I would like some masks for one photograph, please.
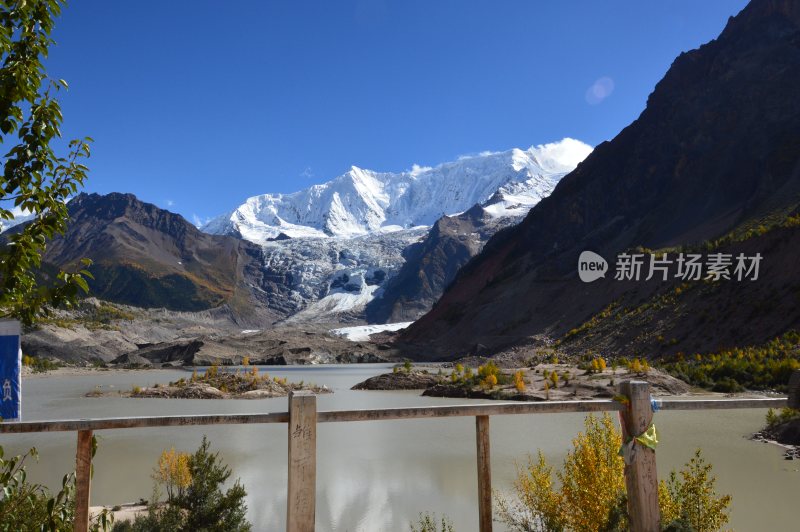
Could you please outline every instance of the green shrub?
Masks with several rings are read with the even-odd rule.
[[[768,427],[783,423],[795,419],[800,418],[800,410],[787,407],[781,409],[779,413],[771,408],[768,411],[766,415],[766,423]]]
[[[38,460],[38,453],[34,447],[25,454],[6,459],[0,446],[0,488],[2,495],[0,499],[0,530],[11,532],[62,532],[72,531],[75,512],[75,476],[72,472],[63,477],[61,489],[53,496],[45,486],[28,482],[25,463],[29,459]],[[104,511],[90,523],[90,530],[94,532],[110,529],[112,517],[108,512]],[[93,454],[97,443],[93,440]]]
[[[454,532],[454,529],[450,520],[446,516],[442,516],[440,522],[434,514],[425,513],[420,515],[416,523],[411,523],[411,532]]]
[[[795,331],[790,331],[761,345],[733,348],[715,353],[687,355],[680,353],[660,365],[665,371],[691,384],[707,388],[718,388],[714,391],[732,392],[744,389],[785,391],[791,374],[800,367],[800,335]]]
[[[724,377],[717,381],[712,387],[712,391],[726,393],[732,393],[744,391],[744,388],[737,381],[730,377]]]
[[[229,467],[222,463],[217,453],[210,453],[210,444],[205,436],[197,451],[188,458],[188,467],[191,480],[186,488],[179,493],[173,493],[173,501],[169,504],[160,504],[154,500],[148,507],[148,514],[138,517],[132,522],[120,523],[114,526],[114,532],[186,532],[203,531],[226,532],[249,532],[252,526],[246,521],[245,489],[238,480],[224,493],[220,487],[230,478],[232,473]],[[158,484],[153,491],[158,494]]]
[[[41,373],[57,369],[57,368],[61,367],[61,364],[45,358],[35,357],[27,355],[23,355],[22,360],[22,365],[32,369],[36,373]]]

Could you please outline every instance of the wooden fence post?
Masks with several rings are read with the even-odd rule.
[[[476,419],[477,473],[478,471],[478,493],[479,527],[480,532],[492,532],[492,501],[490,447],[490,428],[488,415],[478,415]]]
[[[317,419],[316,396],[308,391],[296,391],[289,394],[288,458],[287,532],[314,532],[315,526],[316,459],[316,425]]]
[[[658,501],[658,486],[655,451],[636,442],[631,449],[625,450],[631,454],[626,456],[625,475],[628,501],[629,523],[631,532],[658,532],[660,528],[660,519]],[[645,432],[651,424],[653,415],[650,399],[650,388],[648,383],[639,381],[629,381],[620,383],[620,392],[630,400],[627,409],[623,411],[623,440],[638,436]]]
[[[75,506],[74,527],[74,532],[87,532],[89,525],[89,513],[91,482],[92,454],[92,440],[93,432],[90,430],[79,430],[77,438],[76,463]]]
[[[789,408],[800,409],[800,370],[795,370],[791,376],[788,385],[788,396],[787,405]]]

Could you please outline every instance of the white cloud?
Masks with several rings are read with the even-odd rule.
[[[427,171],[432,170],[433,167],[427,166],[422,166],[415,163],[414,163],[409,171],[409,172],[412,176],[416,176],[422,173]]]
[[[615,88],[614,81],[609,77],[605,76],[596,80],[587,90],[585,96],[586,101],[591,105],[596,105],[602,102],[612,94]]]
[[[590,154],[594,150],[591,146],[581,141],[567,137],[559,141],[533,146],[528,151],[534,155],[541,166],[546,169],[555,172],[568,172],[572,170]]]
[[[300,175],[300,177],[307,179],[311,179],[315,176],[311,168],[312,167],[306,167]]]
[[[205,225],[211,221],[211,217],[202,218],[196,214],[192,213],[192,224],[199,228]]]
[[[173,200],[169,199],[167,200],[166,201],[166,205],[169,207],[171,207],[175,205],[175,202]]]

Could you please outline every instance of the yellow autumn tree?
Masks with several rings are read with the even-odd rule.
[[[471,367],[467,366],[468,367],[465,367],[463,375],[464,381],[469,383],[472,380],[473,376],[473,371]]]
[[[618,453],[621,443],[621,435],[607,413],[600,420],[590,414],[585,420],[585,431],[576,437],[560,471],[553,474],[553,468],[547,464],[540,451],[536,460],[529,457],[527,467],[518,469],[513,498],[496,494],[498,517],[513,532],[550,532],[555,531],[592,532],[627,529],[627,512],[625,501],[624,464]],[[711,464],[705,464],[699,450],[680,472],[672,472],[666,482],[662,480],[659,486],[659,504],[662,524],[672,530],[693,530],[697,532],[716,532],[726,525],[731,496],[716,494]]]
[[[715,487],[716,479],[711,473],[712,465],[705,463],[699,448],[695,454],[679,473],[672,471],[667,481],[662,480],[659,485],[659,501],[662,523],[669,523],[680,520],[688,524],[697,532],[715,532],[721,529],[729,521],[728,510],[731,500],[731,495],[716,496]]]
[[[166,490],[168,501],[171,503],[183,495],[184,491],[191,483],[191,475],[189,465],[189,454],[177,452],[173,446],[171,449],[162,451],[152,477],[159,485],[163,486]]]
[[[584,433],[580,433],[573,441],[573,447],[566,457],[562,470],[555,474],[561,489],[555,490],[552,470],[540,452],[537,460],[529,459],[527,468],[519,470],[514,486],[517,498],[511,499],[497,495],[498,517],[513,531],[568,530],[579,532],[593,532],[607,528],[613,509],[620,505],[624,491],[624,463],[618,453],[621,443],[620,433],[616,430],[609,415],[605,414],[600,420],[592,415],[586,416]]]
[[[568,528],[577,532],[604,529],[608,524],[611,509],[617,506],[625,490],[624,473],[624,462],[618,453],[622,442],[621,435],[616,429],[610,415],[605,414],[599,419],[592,415],[587,416],[585,420],[585,433],[580,433],[573,441],[573,448],[566,457],[562,471],[558,472],[557,476],[561,484],[561,496],[564,501],[565,509],[569,509],[565,519]]]
[[[523,393],[526,389],[526,385],[524,379],[524,375],[522,370],[518,370],[518,371],[514,373],[514,384],[516,389],[519,393]]]

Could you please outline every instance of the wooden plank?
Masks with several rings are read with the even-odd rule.
[[[691,399],[687,400],[675,399],[659,399],[659,410],[708,410],[731,409],[766,408],[781,408],[787,405],[787,398],[763,398],[741,399]]]
[[[287,423],[290,415],[286,412],[265,414],[230,414],[208,415],[169,416],[131,417],[64,420],[0,423],[0,433],[21,433],[90,430],[95,431],[99,430],[201,425],[271,423]]]
[[[87,532],[89,527],[89,513],[91,482],[92,452],[92,436],[93,434],[91,430],[82,430],[78,432],[77,440],[76,463],[75,502],[74,532]]]
[[[610,400],[592,400],[586,401],[515,402],[506,402],[444,406],[398,408],[332,411],[319,411],[318,422],[381,421],[388,420],[411,419],[489,415],[508,415],[521,414],[613,411],[623,410],[623,406],[618,402]]]
[[[660,519],[658,501],[658,487],[655,451],[637,443],[626,451],[625,477],[627,492],[630,530],[634,532],[660,532]],[[650,400],[650,388],[648,382],[628,381],[620,384],[620,392],[629,398],[629,407],[623,411],[623,436],[625,440],[639,435],[645,432],[651,424],[653,415]]]
[[[505,402],[448,406],[331,411],[318,411],[318,422],[380,421],[385,420],[491,415],[537,414],[579,412],[617,411],[624,409],[620,403],[610,400],[588,400],[584,401]],[[265,414],[230,414],[208,415],[129,417],[0,423],[0,433],[22,433],[143,428],[202,425],[237,424],[289,423],[289,412],[278,412]],[[787,398],[756,398],[752,399],[731,399],[689,400],[662,399],[660,408],[664,410],[688,410],[758,408],[781,408],[787,406]]]
[[[492,498],[491,475],[490,448],[490,433],[489,416],[482,415],[476,417],[476,435],[477,457],[478,487],[479,529],[480,532],[492,532]]]
[[[288,434],[289,438],[288,455],[287,532],[314,532],[315,526],[316,462],[316,424],[317,420],[316,397],[313,393],[306,391],[290,392],[289,401],[289,419]]]

